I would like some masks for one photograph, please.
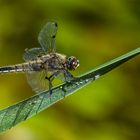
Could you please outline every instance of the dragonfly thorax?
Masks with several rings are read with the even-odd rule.
[[[41,60],[42,58],[42,68],[49,71],[53,71],[62,70],[64,67],[65,62],[66,64],[66,56],[62,54],[56,53],[52,53],[42,56]]]

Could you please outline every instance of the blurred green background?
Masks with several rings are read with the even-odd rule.
[[[72,74],[79,75],[109,60],[140,46],[140,0],[54,0],[0,0],[0,66],[9,65],[23,62],[22,58],[25,48],[38,47],[37,37],[40,30],[47,21],[56,21],[59,27],[57,35],[57,51],[69,55],[75,55],[80,61],[80,67]],[[75,94],[66,98],[53,106],[32,118],[22,123],[0,135],[0,140],[139,140],[140,138],[140,61],[139,56],[107,74],[91,84],[80,90]],[[1,109],[34,95],[34,94],[27,82],[24,74],[9,74],[0,76],[0,107]]]

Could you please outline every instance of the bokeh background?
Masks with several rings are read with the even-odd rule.
[[[0,0],[0,66],[14,64],[23,62],[22,58],[25,48],[38,47],[37,37],[40,30],[47,21],[56,21],[59,27],[57,35],[57,51],[69,55],[78,56],[81,66],[73,73],[75,76],[83,73],[109,60],[140,46],[140,0],[54,0]],[[44,111],[32,118],[22,123],[0,135],[0,140],[83,140],[140,140],[140,57],[138,56],[94,82],[80,90]],[[9,74],[0,76],[0,107],[1,109],[34,95],[34,94],[27,82],[24,74]]]

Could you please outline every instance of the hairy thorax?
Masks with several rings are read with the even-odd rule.
[[[66,56],[62,54],[57,53],[53,54],[55,53],[51,53],[46,55],[45,55],[40,58],[40,59],[42,63],[41,64],[41,68],[49,72],[49,71],[52,72],[63,69],[64,67],[64,65],[66,61]]]

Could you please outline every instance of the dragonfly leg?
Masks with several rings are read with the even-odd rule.
[[[70,83],[71,80],[75,78],[74,77],[69,71],[65,70],[63,71],[64,77],[64,82],[69,83]],[[62,86],[62,89],[64,93],[63,97],[65,98],[66,91],[64,86],[63,88]]]
[[[52,77],[47,77],[46,75],[45,79],[47,79],[49,83],[49,90],[51,96],[52,94],[52,83],[53,79],[50,78]]]
[[[65,82],[70,82],[73,78],[74,80],[74,76],[69,72],[70,71],[64,70],[64,74]]]
[[[49,83],[49,94],[50,102],[51,104],[51,100],[52,90],[52,82],[51,77],[47,77],[46,75],[45,79],[47,79]]]
[[[52,95],[52,89],[53,85],[52,87],[52,82],[56,76],[60,74],[60,72],[58,71],[52,74],[52,75],[48,77],[46,75],[45,79],[47,79],[49,83],[49,87],[50,95]]]

